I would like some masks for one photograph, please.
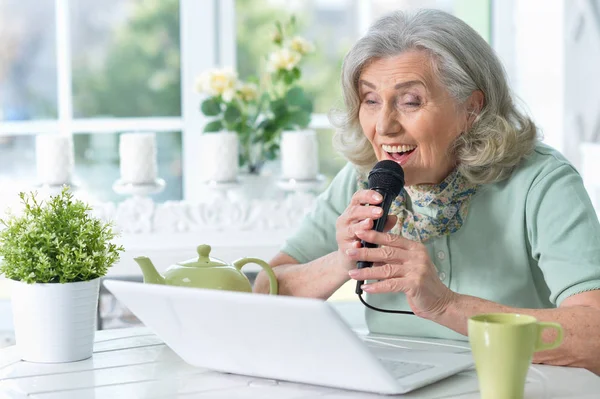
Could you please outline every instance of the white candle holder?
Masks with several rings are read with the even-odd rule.
[[[156,137],[155,133],[145,132],[136,132],[132,133],[124,133],[120,135],[119,145],[120,165],[120,177],[113,185],[113,189],[117,194],[128,195],[145,196],[159,193],[163,191],[166,185],[165,181],[157,176],[157,154]]]
[[[120,172],[122,182],[126,184],[141,185],[153,184],[157,178],[157,160],[156,137],[154,133],[123,133],[120,137],[119,149],[120,161]]]
[[[300,131],[285,131],[282,133],[281,146],[281,154],[282,176],[283,180],[308,181],[315,181],[319,175],[318,152],[318,144],[315,130],[302,130]]]
[[[238,185],[239,140],[236,132],[219,132],[217,133],[203,133],[200,140],[200,147],[199,151],[200,161],[200,168],[199,172],[200,180],[205,184],[217,188],[227,189]]]
[[[36,136],[36,162],[38,183],[41,187],[56,188],[66,185],[72,186],[74,163],[74,158],[73,141],[71,135],[55,134],[42,134]]]
[[[285,131],[282,133],[281,146],[281,178],[277,182],[277,186],[284,191],[294,191],[317,192],[322,190],[326,183],[325,177],[319,173],[318,148],[318,143],[315,130],[300,130],[298,131]]]

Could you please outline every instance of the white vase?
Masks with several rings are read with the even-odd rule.
[[[284,179],[307,180],[315,180],[319,172],[318,157],[318,144],[315,130],[303,130],[301,131],[285,131],[282,133],[281,146],[281,162],[282,176]]]
[[[21,282],[13,281],[12,294],[11,298],[17,349],[22,359],[26,361],[44,363],[55,363],[79,361],[92,356],[95,332],[100,278],[89,281],[70,283],[28,284]]]
[[[234,132],[220,132],[216,133],[203,133],[201,137],[199,153],[200,161],[200,170],[199,172],[201,181],[206,182],[233,182],[237,180],[238,170],[238,165],[239,143],[237,134]]]
[[[55,134],[42,134],[36,136],[36,159],[37,175],[39,183],[44,185],[55,186],[71,183],[74,165],[73,144],[71,135]]]

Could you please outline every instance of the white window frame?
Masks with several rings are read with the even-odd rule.
[[[70,10],[71,0],[54,0],[56,12],[57,74],[58,119],[53,120],[44,120],[0,122],[0,135],[63,134],[93,133],[113,134],[117,132],[135,130],[146,130],[158,133],[165,132],[182,131],[183,200],[196,201],[201,199],[202,189],[195,172],[200,168],[198,156],[200,134],[206,121],[199,109],[201,96],[193,90],[195,78],[201,71],[217,66],[236,66],[235,0],[180,0],[181,107],[181,117],[94,118],[73,119],[70,26]],[[370,23],[371,8],[369,0],[358,0],[355,4],[359,18],[357,28],[360,34],[364,33]],[[310,127],[314,129],[327,129],[331,128],[326,114],[313,114]]]
[[[180,0],[181,36],[182,113],[181,117],[90,118],[73,118],[70,25],[70,12],[71,0],[55,0],[57,87],[57,103],[58,115],[57,119],[22,121],[0,122],[0,136],[12,135],[63,134],[94,133],[99,134],[113,134],[117,132],[135,130],[147,130],[159,133],[164,132],[181,131],[184,143],[193,142],[203,123],[198,107],[198,99],[193,90],[194,77],[199,71],[215,65],[216,57],[215,22],[218,0],[204,1]],[[192,150],[184,144],[184,200],[193,192],[194,181],[185,170],[193,170],[195,157],[191,156]]]
[[[193,90],[195,78],[202,71],[215,66],[235,65],[236,56],[235,21],[235,0],[180,0],[181,85],[182,113],[180,117],[92,118],[83,118],[77,119],[73,117],[72,74],[72,66],[70,31],[70,13],[72,0],[55,0],[57,87],[57,103],[58,119],[0,122],[0,136],[51,134],[76,134],[80,133],[111,134],[124,131],[141,130],[153,131],[157,133],[177,131],[182,131],[183,199],[189,201],[200,200],[201,188],[194,171],[200,168],[198,156],[199,139],[205,120],[199,109],[200,95]],[[329,124],[325,115],[314,115],[311,128],[328,128]]]
[[[91,118],[73,119],[72,90],[72,68],[70,32],[70,5],[72,0],[55,0],[55,18],[57,80],[57,105],[58,115],[57,119],[24,121],[0,122],[0,136],[15,135],[48,134],[107,133],[114,133],[119,131],[136,130],[151,130],[159,132],[174,131],[179,131],[183,129],[183,117],[148,117],[126,118]],[[205,25],[199,25],[196,30],[200,30]],[[181,0],[181,3],[187,3],[191,0]],[[210,52],[214,49],[204,49],[204,51]]]

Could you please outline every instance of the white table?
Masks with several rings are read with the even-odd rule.
[[[317,398],[331,399],[344,398],[367,399],[390,397],[371,394],[214,372],[187,365],[156,336],[145,327],[97,331],[93,358],[84,361],[64,364],[34,364],[20,361],[15,346],[0,350],[0,399],[34,398],[38,399],[135,398],[243,398],[278,399]],[[591,399],[600,397],[600,377],[582,369],[534,365],[531,369],[526,388],[526,398],[584,398]],[[403,396],[409,398],[479,398],[476,375],[472,369]],[[364,338],[386,345],[396,345],[417,349],[463,352],[468,351],[468,343],[436,340],[394,338],[371,335]],[[338,308],[352,326],[360,325],[361,321],[355,311],[347,312],[351,308],[341,304]],[[365,331],[359,328],[358,333],[363,335]]]

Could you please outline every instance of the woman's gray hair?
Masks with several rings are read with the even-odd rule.
[[[330,119],[336,130],[334,137],[334,146],[344,157],[364,171],[369,170],[377,160],[372,147],[362,131],[358,118],[360,105],[358,86],[359,78],[363,69],[376,59],[392,57],[411,50],[422,50],[430,55],[434,72],[458,104],[463,104],[475,90],[481,90],[485,98],[483,107],[474,120],[470,128],[458,137],[451,149],[456,156],[458,170],[473,183],[491,183],[507,178],[518,163],[534,149],[537,139],[537,130],[532,120],[518,110],[512,100],[504,69],[493,50],[477,32],[460,19],[442,11],[434,10],[421,10],[412,15],[396,12],[385,15],[373,24],[364,37],[358,40],[345,57],[342,69],[342,82],[345,110],[330,113]]]

